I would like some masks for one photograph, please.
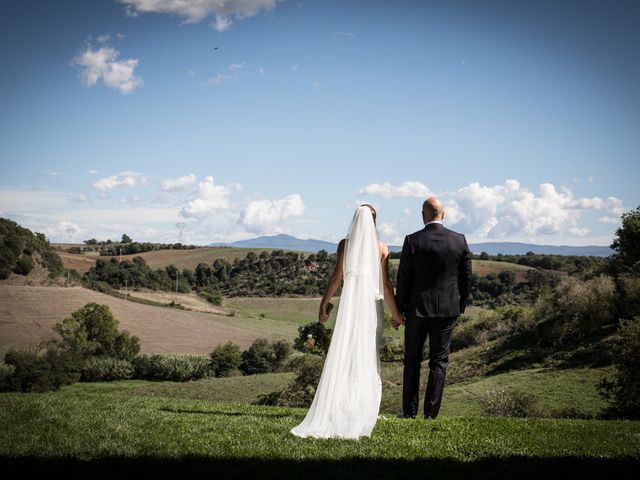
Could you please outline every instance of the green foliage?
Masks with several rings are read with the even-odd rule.
[[[299,351],[306,353],[322,354],[327,353],[330,343],[332,334],[332,330],[328,328],[322,323],[315,321],[298,327],[298,336],[294,341],[294,348]]]
[[[598,334],[603,326],[616,322],[616,305],[617,295],[615,283],[612,278],[606,275],[600,275],[594,278],[586,280],[580,280],[574,277],[565,278],[550,294],[543,295],[538,298],[534,306],[534,316],[537,320],[537,334],[542,344],[557,346],[577,343],[591,335]]]
[[[305,354],[295,357],[290,363],[290,367],[295,371],[296,375],[286,387],[279,389],[267,394],[260,395],[255,403],[261,405],[271,405],[297,407],[307,407],[311,405],[322,373],[325,359],[324,355]]]
[[[490,416],[515,417],[525,417],[535,415],[535,408],[533,399],[530,395],[518,390],[510,391],[500,388],[488,390],[480,395],[479,400],[484,414]]]
[[[63,344],[68,348],[79,353],[84,356],[97,355],[105,355],[124,360],[130,360],[137,355],[140,349],[139,337],[130,335],[128,331],[118,332],[119,321],[113,315],[108,306],[91,302],[73,312],[71,316],[56,324],[53,328],[62,338]]]
[[[239,369],[247,375],[281,371],[285,361],[293,349],[287,340],[281,339],[276,340],[272,342],[265,338],[257,338],[250,347],[241,354],[242,359]]]
[[[619,340],[614,348],[614,363],[616,370],[613,380],[602,379],[599,385],[600,394],[611,403],[605,411],[606,416],[622,417],[636,419],[640,418],[640,315],[629,320],[623,319],[620,323]]]
[[[26,275],[33,269],[34,265],[33,256],[29,255],[23,253],[19,258],[16,263],[15,268],[14,266],[13,272],[20,275]]]
[[[76,352],[54,348],[53,344],[46,346],[41,342],[34,346],[12,347],[5,353],[4,363],[13,367],[13,371],[2,381],[4,390],[28,392],[43,392],[51,390],[58,390],[61,386],[77,382],[81,374],[82,359]]]
[[[241,352],[239,346],[230,341],[226,342],[228,343],[218,345],[210,354],[211,361],[211,365],[216,377],[227,377],[234,370],[240,367],[242,360]]]
[[[121,243],[132,243],[132,239],[127,235],[126,234],[122,234],[121,241]]]
[[[135,357],[132,361],[135,372],[135,378],[139,379],[152,380],[187,381],[215,375],[209,357],[199,355],[183,354],[145,354]]]
[[[52,249],[44,234],[36,232],[35,234],[30,230],[19,225],[10,219],[0,218],[0,279],[7,279],[12,271],[17,274],[25,275],[29,273],[34,266],[33,254],[37,251],[42,259],[43,266],[49,269],[49,276],[54,277],[62,273],[62,263],[59,257]]]
[[[404,357],[404,341],[397,339],[385,332],[382,333],[379,356],[381,362],[402,362]]]
[[[460,316],[452,334],[451,343],[451,350],[455,351],[477,345],[483,345],[490,341],[500,338],[505,338],[511,335],[531,330],[534,325],[531,310],[527,307],[511,305],[506,305],[492,310],[481,311],[477,317],[473,319],[465,315]]]
[[[616,230],[616,237],[611,244],[611,248],[616,252],[613,259],[617,271],[624,272],[633,272],[640,275],[640,206],[634,210],[621,214],[622,226]]]
[[[205,299],[210,303],[218,306],[222,305],[222,296],[220,290],[211,289],[206,290],[202,290],[198,291],[198,295]]]
[[[91,382],[95,382],[119,380],[132,378],[134,374],[134,369],[132,363],[127,360],[118,359],[107,356],[94,356],[86,359],[82,367],[80,381]]]

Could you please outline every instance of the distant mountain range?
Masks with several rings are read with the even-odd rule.
[[[608,256],[614,252],[607,246],[565,246],[543,245],[513,242],[487,242],[468,245],[473,253],[486,252],[491,255],[501,254],[525,254],[529,252],[540,254],[571,255],[584,256]],[[279,234],[268,236],[262,236],[251,239],[227,243],[212,243],[207,246],[229,246],[243,248],[261,248],[295,250],[310,252],[316,252],[323,249],[330,253],[335,252],[337,247],[336,243],[312,239],[300,239],[284,234]],[[388,245],[391,252],[400,252],[402,247],[397,245]]]

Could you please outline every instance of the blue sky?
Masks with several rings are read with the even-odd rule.
[[[420,206],[427,195],[437,194],[446,204],[445,223],[474,241],[522,241],[551,244],[610,244],[622,212],[639,206],[640,96],[639,7],[635,1],[346,1],[204,0],[194,3],[163,0],[37,1],[3,2],[0,18],[0,101],[0,214],[55,241],[118,238],[124,233],[139,241],[178,242],[178,223],[184,224],[184,242],[202,244],[284,232],[301,238],[342,239],[357,204],[366,201],[376,206],[381,239],[399,245],[405,235],[421,228]]]

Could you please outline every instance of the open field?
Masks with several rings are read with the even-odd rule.
[[[3,357],[9,346],[35,342],[40,339],[55,338],[56,334],[52,329],[53,325],[91,301],[108,305],[120,323],[120,328],[140,337],[142,353],[170,352],[208,354],[218,343],[230,340],[246,349],[257,337],[274,335],[292,339],[297,335],[296,325],[285,322],[247,317],[234,317],[141,304],[117,298],[82,287],[56,287],[22,286],[0,284],[0,353]]]
[[[357,440],[298,438],[288,431],[303,419],[307,409],[255,406],[205,400],[143,395],[122,395],[123,382],[63,387],[60,391],[37,394],[0,393],[0,464],[4,471],[14,468],[22,475],[60,475],[66,478],[214,478],[348,478],[403,478],[427,473],[430,478],[521,478],[616,477],[625,478],[640,466],[640,422],[526,418],[455,417],[442,415],[433,421],[403,419],[381,414],[371,436]]]

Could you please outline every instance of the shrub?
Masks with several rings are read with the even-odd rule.
[[[144,354],[134,358],[132,362],[135,372],[135,378],[150,380],[158,380],[181,381],[195,380],[214,375],[210,358],[201,355],[179,354]]]
[[[294,341],[294,348],[299,351],[306,353],[313,353],[318,354],[327,353],[331,340],[332,330],[326,327],[321,322],[312,322],[298,327],[298,336]]]
[[[7,364],[3,362],[4,363],[0,363],[0,392],[9,390],[9,379],[15,371],[15,366],[11,364]]]
[[[210,355],[212,368],[216,377],[226,377],[234,370],[239,368],[242,361],[240,349],[237,345],[230,341],[225,344],[221,344],[216,347]]]
[[[241,354],[242,360],[240,366],[240,370],[247,375],[265,373],[281,370],[287,357],[291,352],[291,347],[287,341],[281,339],[271,342],[265,338],[257,338],[251,346]]]
[[[382,338],[379,355],[382,362],[399,362],[403,361],[404,355],[404,343],[400,340],[398,340],[391,336],[386,333],[382,333]]]
[[[217,290],[201,290],[197,294],[206,300],[210,303],[214,305],[220,306],[222,303],[222,294]]]
[[[34,266],[34,262],[31,254],[23,254],[19,258],[16,263],[15,268],[14,266],[13,272],[20,275],[27,275],[32,270]]]
[[[4,362],[13,367],[13,371],[4,379],[4,388],[8,390],[27,392],[42,392],[52,390],[58,390],[60,386],[74,383],[79,380],[82,361],[81,357],[76,352],[51,348],[43,348],[44,343],[38,343],[35,347],[31,345],[24,347],[12,347],[5,353]]]
[[[82,368],[80,381],[88,382],[109,381],[125,379],[129,379],[133,377],[134,373],[134,367],[130,361],[118,359],[106,356],[95,356],[86,359]]]
[[[530,396],[519,391],[513,391],[509,392],[500,388],[496,388],[482,393],[479,398],[480,403],[484,414],[491,416],[520,417],[530,416],[533,412],[533,400]]]
[[[325,355],[307,354],[297,357],[289,363],[294,368],[296,375],[286,387],[267,394],[261,394],[254,403],[261,405],[269,405],[299,407],[309,407],[313,400],[322,372],[325,359]]]
[[[603,326],[614,322],[616,318],[616,291],[615,284],[611,277],[605,275],[601,275],[589,280],[582,280],[572,277],[566,278],[556,287],[552,293],[543,295],[538,298],[534,306],[534,314],[538,321],[536,330],[541,343],[557,346],[578,342],[589,336],[599,332]]]
[[[108,306],[91,302],[73,312],[71,316],[56,324],[53,328],[62,337],[63,343],[68,349],[76,351],[84,356],[95,355],[104,355],[125,360],[132,360],[140,349],[139,337],[130,335],[127,331],[122,332],[118,331],[119,322],[113,315]]]
[[[620,338],[614,348],[614,360],[615,372],[613,381],[603,378],[597,387],[604,398],[609,401],[609,406],[604,410],[604,415],[610,417],[640,418],[640,368],[637,367],[640,363],[640,315],[630,320],[621,319]]]

